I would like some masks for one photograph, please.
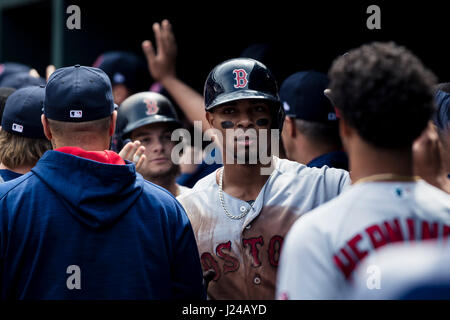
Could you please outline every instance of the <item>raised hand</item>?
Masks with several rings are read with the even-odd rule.
[[[164,85],[166,79],[176,76],[176,67],[177,47],[171,24],[168,20],[163,20],[161,24],[156,23],[152,24],[156,42],[156,49],[150,40],[143,41],[142,48],[147,60],[150,73],[153,78]]]
[[[141,146],[140,141],[135,141],[133,142],[128,142],[119,153],[119,157],[120,155],[124,160],[128,160],[134,162],[137,171],[139,172],[140,170],[143,166],[146,160],[146,156],[144,154],[145,150],[145,146]]]

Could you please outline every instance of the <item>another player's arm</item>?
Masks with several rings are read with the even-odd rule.
[[[178,78],[176,74],[176,65],[177,47],[174,34],[172,30],[172,26],[168,20],[163,20],[161,24],[156,23],[152,24],[156,42],[157,52],[150,40],[145,40],[142,44],[143,51],[147,59],[149,70],[153,78],[162,84],[182,110],[190,121],[202,121],[202,127],[203,131],[207,130],[209,126],[205,116],[203,97],[197,92]]]

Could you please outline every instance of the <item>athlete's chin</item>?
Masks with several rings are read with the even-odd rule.
[[[170,162],[168,163],[164,163],[155,165],[155,164],[146,170],[146,176],[154,178],[159,178],[165,176],[166,176],[172,172],[174,172],[176,167],[177,166]]]

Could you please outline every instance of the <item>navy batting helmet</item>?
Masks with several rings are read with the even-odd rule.
[[[273,108],[273,123],[272,128],[281,129],[284,121],[285,113],[281,105],[276,81],[270,70],[263,64],[256,60],[248,58],[238,58],[228,60],[216,66],[209,74],[204,87],[204,95],[206,111],[210,111],[214,108],[225,103],[245,99],[261,99],[269,101]]]
[[[130,96],[121,104],[118,110],[117,123],[117,133],[121,139],[126,139],[129,134],[134,130],[145,125],[164,122],[173,124],[175,128],[178,127],[183,127],[172,104],[166,97],[158,93],[152,92],[141,92]]]

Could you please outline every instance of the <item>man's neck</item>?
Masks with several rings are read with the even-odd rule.
[[[34,167],[30,166],[21,166],[13,168],[10,168],[6,166],[2,163],[0,163],[0,169],[4,169],[20,174],[25,174],[30,171]]]
[[[354,183],[363,178],[366,178],[370,176],[389,173],[393,175],[392,179],[395,180],[397,176],[400,181],[400,177],[413,177],[413,172],[412,149],[408,148],[397,150],[383,149],[375,148],[363,143],[353,147],[349,154],[350,169],[352,182]]]
[[[253,165],[229,164],[225,164],[223,168],[218,170],[217,179],[217,183],[219,183],[219,176],[220,170],[223,170],[223,191],[232,196],[247,201],[256,199],[259,193],[268,179],[273,168],[270,168],[270,165],[255,164]],[[268,174],[262,174],[264,168],[270,172],[263,172]]]
[[[151,177],[145,177],[143,178],[167,190],[175,196],[177,196],[179,192],[179,189],[176,183],[175,177],[168,175],[170,176],[157,177],[159,178]]]
[[[103,139],[80,139],[77,141],[64,141],[57,139],[52,139],[52,141],[51,141],[53,149],[55,149],[63,147],[78,147],[86,151],[99,151],[108,150],[110,146],[109,140]]]
[[[297,143],[294,151],[293,149],[293,155],[291,160],[296,161],[303,164],[307,164],[318,157],[330,152],[337,151],[336,147],[332,146],[325,145],[318,143],[312,142],[303,137],[303,141]]]

